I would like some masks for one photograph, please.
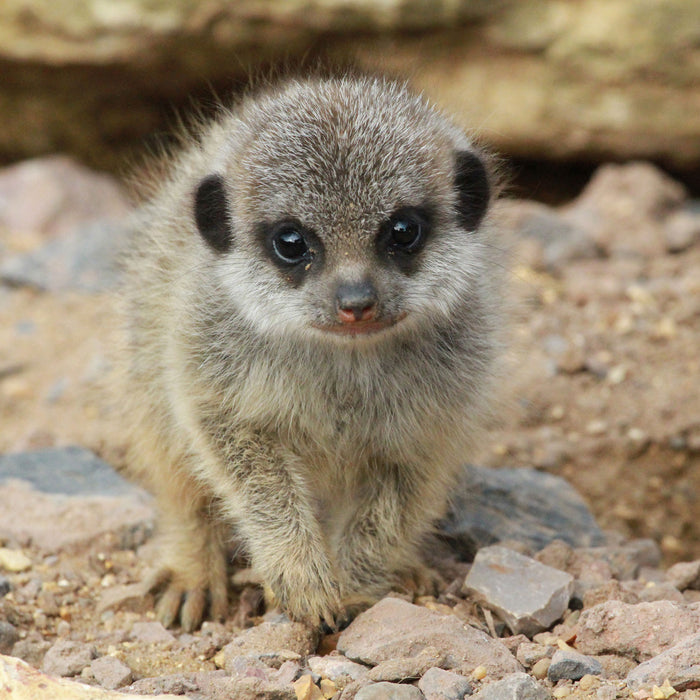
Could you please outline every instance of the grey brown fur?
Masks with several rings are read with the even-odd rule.
[[[128,257],[125,289],[129,331],[126,407],[135,431],[128,467],[153,490],[159,505],[164,589],[157,612],[166,625],[179,617],[186,628],[198,626],[209,603],[211,615],[222,618],[227,612],[225,545],[235,531],[265,584],[269,599],[299,620],[335,622],[355,603],[374,600],[401,582],[426,580],[416,549],[435,519],[441,516],[460,464],[469,456],[489,405],[500,327],[501,269],[489,221],[481,218],[491,196],[479,153],[460,131],[402,84],[380,78],[348,77],[288,82],[253,95],[211,124],[172,162],[169,175],[140,213]],[[382,243],[388,217],[405,206],[429,213],[429,233],[417,252]],[[291,220],[310,233],[307,257],[301,265],[282,267],[269,246],[275,222]],[[341,289],[370,293],[359,321],[339,312]]]

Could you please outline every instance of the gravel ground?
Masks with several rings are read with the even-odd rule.
[[[568,574],[574,579],[573,597],[560,622],[541,632],[514,635],[498,621],[497,606],[461,589],[469,565],[446,559],[447,587],[439,598],[414,601],[418,608],[467,622],[490,638],[505,637],[505,649],[528,675],[520,679],[518,668],[452,667],[432,642],[419,662],[389,667],[380,664],[416,656],[415,650],[391,659],[371,658],[337,676],[319,661],[310,686],[302,673],[313,669],[307,650],[273,649],[275,658],[224,653],[230,641],[263,624],[258,590],[241,579],[231,598],[231,616],[224,625],[209,623],[193,635],[164,630],[153,620],[153,598],[139,586],[154,555],[148,519],[140,517],[72,542],[58,538],[53,547],[29,536],[0,532],[0,540],[11,559],[0,566],[0,653],[17,656],[55,676],[75,677],[96,688],[130,688],[130,692],[188,694],[194,698],[241,697],[343,697],[413,697],[419,688],[426,697],[464,697],[464,681],[481,698],[559,697],[596,698],[700,697],[697,658],[700,622],[693,622],[682,640],[673,635],[656,647],[621,637],[639,625],[648,631],[658,617],[667,629],[693,617],[700,598],[700,576],[667,567],[700,559],[700,520],[697,515],[700,486],[700,275],[700,228],[697,202],[687,201],[679,187],[647,165],[603,169],[577,201],[556,210],[524,201],[505,206],[512,233],[505,240],[512,253],[514,314],[512,350],[507,360],[502,420],[492,428],[474,462],[488,466],[530,466],[566,477],[586,500],[601,527],[618,534],[607,543],[620,547],[634,538],[652,538],[656,559],[639,560],[640,547],[590,556],[562,545],[524,553]],[[109,377],[116,313],[110,289],[75,287],[62,283],[45,291],[13,279],[0,288],[0,453],[76,444],[86,446],[119,468],[125,441],[99,386]],[[38,223],[8,227],[0,214],[0,267],[17,256],[34,253],[65,234]],[[34,506],[60,530],[68,528],[70,509],[60,511],[18,487],[0,505],[21,515]],[[338,634],[308,641],[320,658],[335,659]],[[647,674],[644,665],[666,653],[672,656],[663,678]],[[559,654],[580,653],[602,665],[580,666]],[[418,685],[394,685],[407,673],[417,674]],[[368,675],[394,688],[365,687]],[[556,671],[564,661],[587,672]],[[690,669],[680,681],[673,675],[683,664]],[[609,641],[586,646],[588,637]],[[623,619],[621,632],[609,621]],[[452,688],[440,695],[434,685]],[[434,668],[459,677],[440,676]]]

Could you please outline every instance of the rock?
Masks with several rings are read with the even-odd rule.
[[[0,550],[0,567],[6,571],[15,572],[21,572],[31,568],[32,562],[22,551],[9,549],[2,547]]]
[[[31,700],[37,699],[56,700],[124,700],[124,694],[117,692],[89,686],[62,678],[53,678],[35,669],[20,659],[0,655],[0,687],[8,697]],[[128,696],[130,700],[182,700],[182,696],[166,695],[150,695],[146,696],[133,694]]]
[[[130,495],[141,490],[117,474],[112,467],[86,448],[71,446],[11,454],[0,455],[0,484],[15,479],[27,482],[36,490],[45,493],[73,496],[84,495],[104,495],[117,496]]]
[[[617,654],[631,658],[638,662],[645,661],[671,648],[685,637],[696,633],[700,625],[700,603],[684,604],[662,601],[632,605],[616,601],[609,601],[582,612],[576,627],[576,648],[584,654]]]
[[[152,621],[150,622],[135,622],[130,631],[130,639],[137,642],[145,644],[174,644],[175,638],[159,621]]]
[[[49,649],[43,659],[42,670],[46,673],[59,676],[76,676],[96,657],[96,649],[91,645],[59,638]]]
[[[33,251],[8,257],[0,263],[0,282],[13,287],[30,287],[42,291],[58,292],[67,290],[91,293],[103,291],[114,287],[118,279],[118,269],[117,260],[120,242],[126,238],[127,230],[125,224],[105,220],[88,225],[58,239],[50,241]]]
[[[341,689],[351,681],[364,680],[368,675],[369,669],[365,666],[352,661],[343,656],[331,654],[323,657],[313,656],[308,658],[307,664],[313,673],[331,680]]]
[[[476,666],[483,665],[491,677],[499,678],[506,674],[520,669],[520,665],[501,642],[463,623],[454,615],[443,615],[395,598],[385,598],[357,617],[338,639],[338,650],[352,660],[372,665],[377,665],[388,660],[403,657],[415,656],[428,647],[433,647],[445,657],[445,669],[457,669],[469,674]]]
[[[12,589],[11,583],[7,577],[0,575],[0,598],[8,594]]]
[[[495,612],[504,621],[514,634],[522,633],[531,636],[548,628],[567,610],[573,587],[574,580],[570,575],[542,564],[506,548],[496,545],[479,550],[464,584],[464,591],[473,595],[484,605]]]
[[[676,253],[681,252],[691,247],[700,241],[700,213],[689,209],[681,209],[668,217],[665,223],[665,244],[667,252]]]
[[[558,649],[554,654],[548,669],[547,676],[554,684],[561,680],[579,680],[586,675],[592,675],[597,676],[602,674],[603,668],[599,661],[592,657],[577,652],[573,650]]]
[[[552,656],[555,650],[552,646],[531,642],[525,642],[520,644],[517,650],[516,657],[521,664],[527,668],[532,668],[538,661]]]
[[[132,671],[128,666],[115,657],[109,656],[103,656],[92,661],[90,668],[97,683],[103,687],[109,689],[115,689],[127,685],[132,682]]]
[[[622,581],[635,579],[642,567],[657,567],[662,559],[659,547],[652,539],[638,539],[616,546],[578,547],[574,549],[565,542],[554,541],[538,553],[535,558],[541,562],[567,572],[576,578],[593,583],[604,583],[612,577]]]
[[[5,160],[62,148],[102,162],[120,162],[134,144],[164,129],[163,105],[166,101],[179,111],[195,88],[204,84],[227,86],[245,82],[251,67],[274,64],[283,58],[292,63],[325,42],[323,54],[334,63],[352,57],[363,66],[382,66],[391,73],[409,72],[432,99],[482,129],[496,150],[531,159],[545,153],[551,159],[652,157],[688,168],[700,160],[696,120],[698,98],[692,29],[699,23],[697,3],[673,0],[649,8],[644,0],[587,0],[563,6],[554,0],[530,3],[459,0],[450,3],[386,1],[347,4],[347,0],[293,0],[240,5],[222,1],[155,4],[137,0],[128,5],[86,12],[81,5],[65,7],[60,14],[40,0],[23,0],[22,4],[2,3],[0,53],[4,66],[0,108],[6,128],[0,134],[0,152]]]
[[[648,163],[637,162],[620,165],[609,164],[600,167],[586,187],[576,200],[563,209],[568,220],[590,231],[598,246],[609,255],[655,257],[664,254],[664,246],[662,222],[681,205],[686,195],[684,188],[661,171]]]
[[[603,669],[603,676],[608,679],[624,679],[632,669],[637,666],[636,662],[626,657],[612,654],[604,654],[595,657],[599,662]]]
[[[550,696],[548,691],[527,674],[518,672],[511,674],[502,680],[492,683],[486,686],[473,696],[474,700],[549,700]]]
[[[675,564],[668,569],[665,574],[666,581],[672,585],[680,591],[684,591],[688,589],[695,590],[700,590],[700,559],[692,562],[682,562]]]
[[[313,681],[313,678],[307,674],[301,676],[293,685],[297,700],[324,700],[324,696],[321,690]]]
[[[381,682],[368,685],[360,689],[355,696],[355,700],[423,700],[423,695],[419,689],[414,686],[385,682]]]
[[[217,656],[217,664],[229,671],[234,667],[235,660],[240,657],[262,661],[267,665],[279,668],[284,661],[310,655],[314,652],[318,643],[318,631],[298,622],[291,622],[284,614],[271,621],[267,621],[245,631],[223,647]]]
[[[89,169],[67,156],[55,155],[25,161],[0,169],[0,227],[19,234],[37,233],[47,237],[58,238],[95,219],[106,217],[120,218],[126,215],[130,209],[126,196],[122,188],[112,176]]]
[[[442,665],[444,661],[444,654],[432,647],[426,647],[414,656],[389,659],[380,663],[368,672],[371,681],[392,681],[401,682],[420,678],[430,668]]]
[[[446,538],[456,550],[469,560],[479,548],[506,540],[522,542],[536,552],[557,538],[575,546],[586,546],[604,543],[604,536],[582,499],[567,482],[559,477],[532,469],[492,469],[466,465],[463,470],[460,483],[455,489],[449,514],[439,525],[440,534]]]
[[[4,620],[0,619],[0,654],[9,654],[19,639],[19,633],[16,627],[12,624]]]
[[[465,696],[473,693],[473,684],[463,676],[453,672],[434,667],[428,670],[418,682],[418,687],[422,692],[426,700],[462,700]]]
[[[43,661],[45,655],[52,644],[45,640],[36,632],[28,634],[27,638],[17,641],[13,647],[11,654],[12,657],[16,657],[26,662],[34,668],[39,668]]]
[[[600,586],[593,586],[586,590],[582,597],[583,608],[591,608],[611,600],[617,600],[625,603],[632,604],[640,602],[638,597],[635,593],[624,588],[620,582],[616,580],[612,580],[607,583]]]
[[[677,691],[700,687],[700,633],[695,633],[663,652],[644,662],[629,672],[627,676],[627,685],[635,691],[643,686],[662,685],[666,678]]]
[[[595,242],[590,232],[570,223],[553,209],[537,202],[524,200],[505,200],[498,205],[497,219],[503,228],[517,239],[532,239],[541,246],[540,260],[531,261],[531,266],[537,269],[543,269],[553,272],[561,272],[563,266],[573,260],[597,257],[598,253]]]
[[[28,541],[46,552],[54,552],[66,547],[86,543],[107,532],[128,532],[137,527],[149,526],[153,519],[152,498],[144,491],[120,478],[111,467],[84,448],[68,447],[5,455],[0,456],[0,530],[20,541]],[[17,512],[23,512],[23,518],[16,518]]]
[[[100,598],[96,610],[97,614],[99,615],[108,610],[125,610],[142,614],[153,609],[154,600],[154,596],[149,593],[147,581],[137,583],[124,585],[117,585],[107,588],[101,592]]]

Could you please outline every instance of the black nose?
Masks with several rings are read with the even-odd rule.
[[[336,307],[339,320],[343,323],[349,323],[372,320],[376,313],[377,293],[371,281],[365,280],[360,282],[344,283],[339,285],[336,292]]]

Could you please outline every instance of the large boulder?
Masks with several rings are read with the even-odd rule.
[[[516,1],[460,0],[452,1],[348,0],[181,0],[169,3],[135,0],[126,4],[71,0],[57,4],[36,0],[0,4],[0,115],[5,126],[0,134],[0,159],[13,159],[54,150],[70,150],[94,164],[108,165],[121,162],[127,149],[174,120],[172,110],[187,106],[192,92],[212,103],[212,85],[217,93],[235,92],[260,65],[326,57],[396,70],[414,76],[416,84],[501,151],[521,156],[554,158],[657,157],[684,167],[700,162],[699,126],[700,88],[693,69],[697,62],[696,28],[700,22],[700,5],[681,0],[650,4],[647,0]]]

